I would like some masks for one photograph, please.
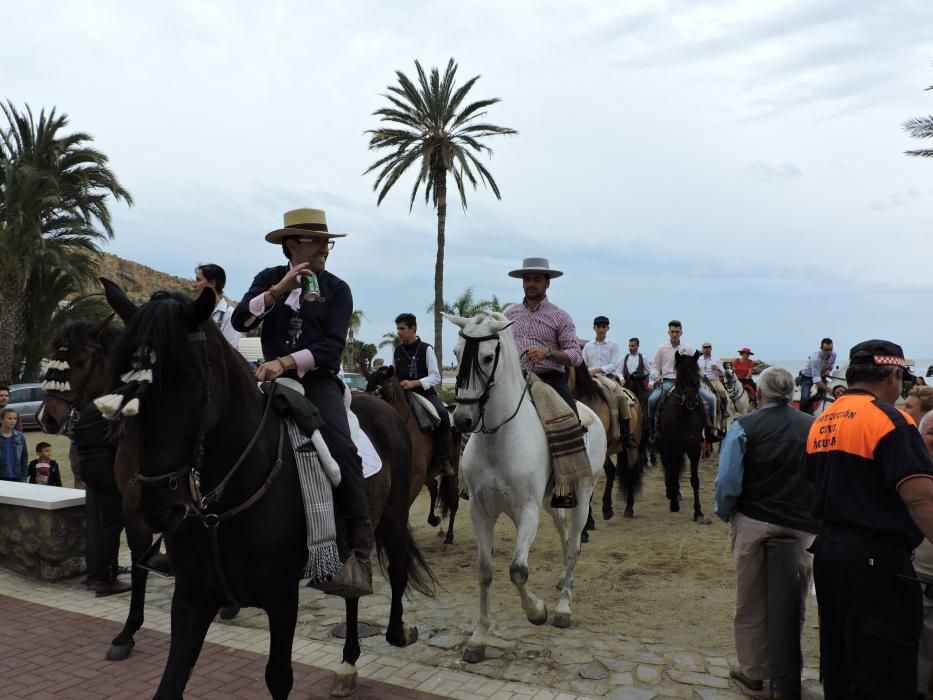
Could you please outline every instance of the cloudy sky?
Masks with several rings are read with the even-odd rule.
[[[933,356],[928,321],[931,300],[930,231],[933,226],[933,161],[905,157],[902,151],[924,145],[905,136],[900,125],[908,118],[932,113],[933,5],[927,0],[834,0],[598,2],[353,2],[18,2],[0,0],[4,16],[15,17],[0,46],[2,96],[21,106],[56,107],[70,116],[73,128],[90,133],[136,201],[135,207],[115,206],[117,234],[108,251],[186,277],[197,262],[216,262],[227,268],[229,295],[240,296],[260,268],[280,262],[280,252],[262,240],[287,209],[308,205],[325,209],[331,229],[351,232],[335,249],[327,267],[352,284],[356,306],[367,314],[361,337],[376,342],[402,310],[418,313],[426,340],[433,335],[426,307],[432,300],[436,218],[421,200],[408,212],[409,178],[377,208],[366,135],[397,69],[412,74],[414,60],[443,67],[454,56],[463,79],[479,74],[473,97],[501,97],[488,119],[520,134],[493,139],[490,165],[502,192],[502,202],[484,189],[469,193],[469,209],[451,205],[447,225],[447,298],[473,286],[477,296],[519,301],[521,283],[506,276],[526,256],[545,256],[566,275],[553,283],[549,298],[573,314],[581,336],[589,337],[593,315],[608,314],[617,341],[638,334],[650,350],[664,339],[669,318],[682,319],[687,343],[710,340],[722,355],[748,344],[765,360],[803,358],[827,334],[843,348],[868,337],[891,337],[918,359]],[[448,360],[454,334],[451,326],[444,338]]]

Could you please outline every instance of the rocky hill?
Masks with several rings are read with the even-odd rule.
[[[136,302],[146,301],[153,292],[158,291],[181,292],[192,295],[191,280],[167,274],[138,263],[111,254],[105,253],[101,256],[98,269],[98,275],[109,279],[115,282],[123,288],[131,299]],[[99,292],[99,288],[88,291]]]

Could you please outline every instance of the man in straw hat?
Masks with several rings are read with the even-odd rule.
[[[505,312],[505,316],[512,321],[513,335],[520,353],[523,370],[534,374],[557,391],[577,415],[576,403],[568,386],[565,368],[579,366],[583,360],[574,323],[569,314],[549,301],[546,294],[551,279],[561,276],[563,272],[550,268],[547,258],[524,258],[521,268],[508,272],[509,276],[522,279],[525,296],[522,303],[511,306]],[[551,505],[556,508],[572,508],[575,504],[574,494],[559,496],[554,494]]]
[[[344,385],[338,375],[353,308],[351,291],[347,283],[324,269],[335,239],[346,236],[328,231],[324,210],[298,209],[284,213],[284,227],[267,233],[265,240],[280,246],[288,264],[266,268],[259,273],[233,314],[233,325],[238,331],[245,332],[262,321],[261,338],[264,361],[255,371],[258,381],[271,381],[284,376],[300,381],[307,397],[326,419],[321,431],[341,471],[341,482],[336,491],[337,512],[346,522],[351,554],[332,583],[334,592],[349,598],[372,593],[370,557],[372,538],[367,491],[362,472],[362,463],[350,435],[343,398]]]

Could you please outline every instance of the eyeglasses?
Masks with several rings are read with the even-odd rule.
[[[313,244],[317,245],[326,244],[327,250],[333,250],[335,243],[335,241],[331,239],[311,238],[299,238],[297,242],[304,244]]]

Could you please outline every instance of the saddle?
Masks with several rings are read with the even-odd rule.
[[[603,393],[610,411],[610,427],[608,440],[616,440],[621,438],[622,433],[621,429],[623,416],[630,418],[630,408],[637,404],[633,393],[616,382],[602,375],[597,375],[593,378]]]

